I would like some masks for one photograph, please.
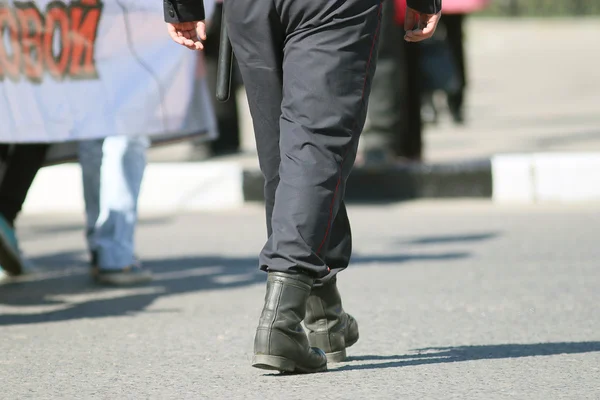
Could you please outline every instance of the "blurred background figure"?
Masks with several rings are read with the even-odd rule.
[[[87,228],[86,233],[92,270],[91,274],[99,283],[119,285],[143,283],[151,279],[150,272],[143,270],[134,255],[134,237],[137,220],[137,207],[139,194],[146,163],[146,152],[149,145],[148,137],[114,136],[102,139],[79,142],[79,155],[82,171]],[[33,266],[22,254],[15,229],[15,223],[36,175],[45,162],[49,144],[0,144],[1,175],[0,182],[0,266],[9,276],[17,276],[32,270]]]
[[[134,240],[138,216],[138,200],[146,164],[146,155],[150,142],[147,137],[112,136],[104,139],[79,142],[79,159],[82,170],[86,217],[86,235],[92,270],[92,275],[99,283],[117,285],[137,284],[150,281],[152,277],[150,272],[143,269],[141,263],[136,259]]]
[[[25,201],[29,189],[38,171],[44,163],[49,145],[45,144],[0,144],[0,269],[12,276],[21,275],[28,267],[28,263],[22,255],[15,231],[15,222]]]
[[[422,157],[422,128],[420,112],[420,89],[418,64],[420,47],[415,43],[409,43],[403,40],[404,28],[405,0],[384,1],[382,19],[380,31],[378,61],[376,72],[373,79],[366,124],[362,134],[356,164],[376,164],[403,161],[420,161]]]
[[[464,36],[464,23],[466,15],[483,9],[489,4],[489,0],[445,0],[443,4],[443,16],[433,39],[419,43],[408,43],[403,40],[406,0],[395,0],[384,2],[379,44],[378,65],[373,81],[366,125],[361,138],[356,166],[413,162],[422,162],[424,152],[423,123],[438,123],[438,106],[434,99],[436,93],[443,93],[450,115],[455,123],[464,124],[464,112],[465,94],[467,87],[467,75]]]
[[[422,116],[425,123],[438,123],[438,112],[434,98],[434,92],[439,91],[444,93],[448,108],[453,121],[458,124],[464,123],[464,102],[468,79],[464,46],[464,23],[467,15],[484,9],[490,4],[490,0],[443,0],[443,15],[433,40],[425,43],[420,44],[421,50],[420,59],[422,86]]]
[[[100,71],[100,79],[89,79],[87,90],[97,90],[98,96],[87,95],[88,91],[80,87],[64,89],[82,96],[78,110],[70,115],[60,115],[54,123],[66,129],[39,129],[45,125],[23,115],[43,116],[46,104],[68,110],[70,102],[78,103],[69,96],[59,98],[43,97],[52,90],[40,91],[40,85],[32,85],[27,81],[20,82],[21,86],[0,86],[6,100],[17,95],[17,100],[36,98],[38,102],[32,107],[19,109],[14,101],[13,107],[17,111],[6,111],[9,121],[2,126],[4,144],[0,144],[0,266],[8,275],[17,276],[33,269],[22,255],[15,230],[15,222],[37,173],[44,164],[78,160],[81,167],[86,220],[86,236],[92,276],[98,284],[127,285],[147,282],[153,279],[150,271],[144,269],[135,254],[135,234],[138,218],[138,201],[147,161],[147,153],[151,140],[143,131],[152,131],[152,140],[159,142],[185,140],[202,136],[203,141],[215,138],[207,133],[215,131],[214,113],[207,83],[203,55],[199,52],[197,60],[185,50],[171,50],[172,63],[181,69],[170,69],[159,63],[155,65],[160,76],[149,73],[140,55],[129,46],[122,52],[114,51],[111,58],[92,66]],[[148,17],[153,16],[163,29],[161,4],[148,5],[132,4],[128,17],[151,23]],[[155,86],[148,87],[148,83],[154,84],[162,78],[177,81],[177,97],[165,93]],[[185,95],[186,105],[185,115],[172,106],[180,95]],[[136,86],[126,87],[121,83],[123,79],[133,81],[139,78],[139,86],[147,88],[138,93]],[[114,73],[113,61],[132,68],[128,71]],[[205,2],[207,21],[212,17],[214,3],[209,0]],[[57,159],[49,143],[59,144],[58,148],[65,148]],[[15,140],[49,142],[42,144],[12,144]],[[111,26],[111,18],[120,18],[109,13],[102,20]],[[122,90],[114,93],[106,89],[107,85]],[[114,98],[123,98],[113,109],[105,105],[115,105]],[[159,128],[148,122],[155,120],[163,124]],[[90,24],[99,22],[90,17],[85,20]],[[131,90],[139,97],[130,100]],[[100,15],[100,5],[94,15]],[[13,114],[17,119],[10,124]],[[68,79],[60,82],[69,85]],[[164,36],[163,42],[171,43]]]

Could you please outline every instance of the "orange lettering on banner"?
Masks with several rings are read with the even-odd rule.
[[[0,3],[0,75],[3,81],[5,76],[16,82],[20,80],[21,46],[19,39],[19,32],[20,28],[18,22],[11,9],[7,7],[5,3]],[[9,45],[8,50],[6,47],[7,41]]]
[[[22,72],[30,81],[38,83],[42,81],[43,71],[42,45],[43,23],[42,16],[33,3],[15,3],[16,12],[21,28],[21,47],[23,59],[22,62]]]
[[[72,3],[71,8],[71,34],[73,46],[71,56],[70,76],[74,78],[83,79],[97,78],[97,74],[94,57],[94,48],[101,12],[101,6],[96,5],[96,1],[85,0],[77,3]]]
[[[69,4],[56,0],[48,4],[44,13],[39,10],[34,2],[14,2],[14,7],[10,7],[0,0],[0,81],[7,77],[16,82],[23,76],[30,81],[36,83],[42,82],[45,72],[55,80],[62,80],[66,77],[73,79],[96,79],[98,74],[95,62],[95,49],[98,29],[103,5],[100,0],[85,0],[73,1]]]
[[[44,34],[44,64],[46,69],[53,78],[60,81],[66,76],[67,72],[71,48],[71,44],[69,26],[70,27],[68,10],[64,3],[58,2],[54,2],[48,5],[46,16]],[[58,55],[55,55],[54,44],[58,40],[59,45]]]

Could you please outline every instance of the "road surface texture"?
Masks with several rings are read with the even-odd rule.
[[[339,279],[345,308],[359,320],[362,339],[349,351],[350,361],[331,365],[329,372],[308,376],[275,374],[250,367],[254,331],[263,303],[265,275],[257,271],[257,255],[265,238],[263,208],[251,205],[238,211],[182,215],[145,215],[138,233],[139,254],[156,274],[156,281],[148,286],[124,289],[95,288],[88,280],[81,215],[23,217],[18,227],[25,252],[38,264],[38,275],[0,285],[0,378],[2,399],[464,399],[600,399],[600,245],[600,206],[495,206],[487,202],[453,201],[352,206],[350,210],[355,234],[355,253],[352,265]]]

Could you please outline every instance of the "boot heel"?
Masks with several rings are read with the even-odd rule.
[[[342,300],[334,277],[331,282],[319,287],[313,287],[307,303],[307,308],[304,323],[308,331],[308,338],[310,346],[321,348],[325,351],[328,362],[333,363],[337,363],[345,361],[347,357],[346,349],[356,343],[359,337],[358,325],[355,319],[344,311],[342,305]]]
[[[282,357],[267,355],[255,355],[252,362],[252,366],[256,368],[268,370],[275,370],[285,372],[294,372],[296,369],[296,363],[293,361]]]
[[[291,274],[276,272],[269,272],[264,305],[256,332],[254,344],[254,357],[252,361],[252,366],[260,369],[273,370],[290,373],[311,373],[325,371],[327,367],[327,360],[324,352],[317,348],[311,348],[301,323],[306,313],[306,305],[313,282],[312,278],[299,274]]]
[[[339,351],[330,353],[326,353],[327,361],[333,363],[339,363],[345,361],[347,357],[346,349]]]

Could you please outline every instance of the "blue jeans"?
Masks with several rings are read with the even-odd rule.
[[[82,169],[83,185],[87,224],[86,228],[88,249],[97,255],[97,266],[102,269],[120,269],[135,263],[134,246],[134,237],[137,220],[137,204],[146,163],[146,153],[150,143],[149,138],[143,137],[114,136],[103,139],[79,142],[79,159]]]

